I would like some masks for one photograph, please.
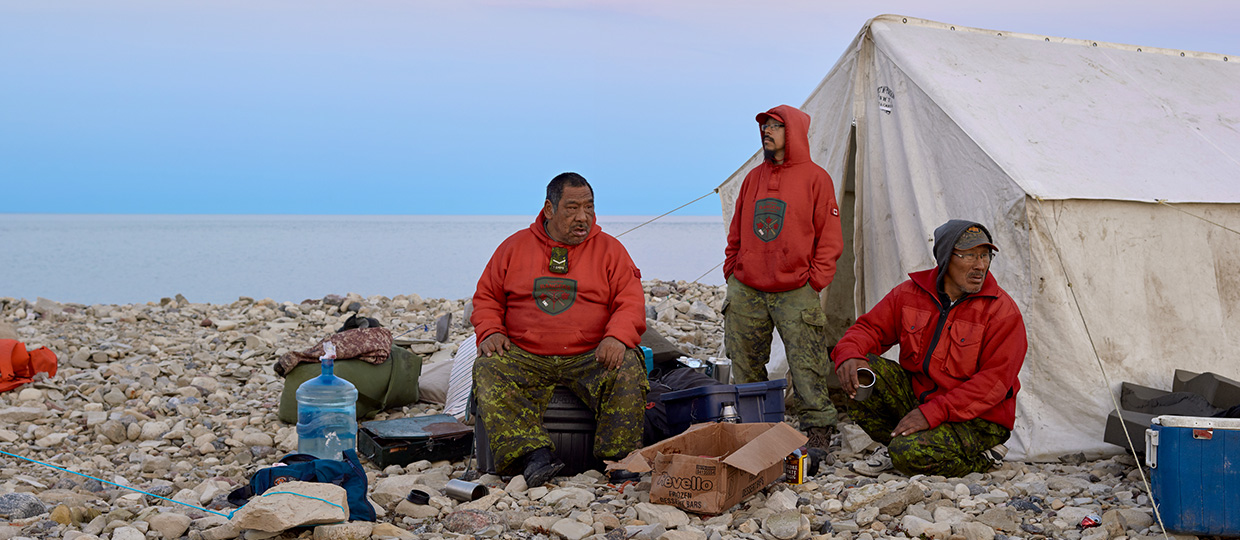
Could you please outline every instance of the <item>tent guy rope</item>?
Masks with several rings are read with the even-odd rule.
[[[1075,308],[1090,343],[1093,355],[1102,374],[1104,382],[1104,388],[1122,422],[1124,422],[1123,413],[1115,393],[1110,391],[1112,385],[1096,345],[1095,340],[1083,311],[1070,277],[1065,284],[1072,299]],[[1150,502],[1164,538],[1168,537],[1158,504],[1153,500],[1152,489],[1149,481],[1140,463],[1135,446],[1127,429],[1123,429],[1132,457],[1137,461],[1137,469],[1141,478],[1147,494],[1150,494]],[[1038,204],[1037,218],[1042,229],[1053,237],[1054,233],[1046,224],[1043,218],[1042,198],[1034,197]],[[1068,276],[1067,266],[1057,242],[1051,243],[1064,276]]]

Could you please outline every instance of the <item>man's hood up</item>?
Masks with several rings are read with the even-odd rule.
[[[811,154],[808,134],[811,118],[807,113],[788,105],[779,105],[763,113],[759,113],[756,118],[760,128],[768,117],[773,117],[785,124],[785,153],[783,165],[791,165],[811,161]]]
[[[985,234],[989,243],[994,244],[993,237],[986,227],[979,223],[966,220],[953,219],[936,228],[934,234],[934,253],[937,265],[937,276],[936,283],[938,290],[942,292],[942,284],[953,249],[959,238],[968,228],[975,226],[981,229]]]

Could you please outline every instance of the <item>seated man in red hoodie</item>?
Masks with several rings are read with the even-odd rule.
[[[908,475],[921,474],[960,477],[972,472],[985,472],[1001,464],[1015,416],[1015,399],[1020,387],[1018,376],[1026,354],[1027,342],[1023,318],[1015,303],[988,271],[996,249],[989,232],[979,223],[954,219],[935,229],[934,252],[937,268],[912,273],[851,327],[832,351],[837,373],[845,392],[856,399],[859,369],[870,369],[877,380],[868,399],[850,402],[850,415],[873,439],[886,445],[865,461],[852,465],[853,471],[872,477],[893,467]],[[877,356],[898,343],[899,364]]]
[[[552,442],[541,420],[556,385],[567,386],[595,412],[597,424],[593,453],[599,458],[618,461],[640,445],[647,383],[642,355],[636,348],[645,329],[644,295],[638,270],[620,242],[596,226],[593,191],[588,182],[577,173],[562,173],[548,184],[545,205],[529,228],[513,234],[497,248],[478,282],[471,319],[477,334],[479,355],[473,368],[479,415],[486,426],[497,469],[501,474],[523,474],[530,487],[544,484],[565,465],[552,455]]]

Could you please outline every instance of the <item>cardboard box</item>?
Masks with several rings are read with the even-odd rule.
[[[784,422],[739,424],[721,423],[698,424],[679,435],[634,452],[619,462],[609,465],[608,469],[621,469],[641,473],[652,471],[650,498],[651,503],[672,505],[691,512],[718,515],[777,480],[783,473],[784,458],[807,442],[808,438]]]
[[[1163,415],[1155,418],[1146,434],[1146,463],[1150,467],[1153,499],[1160,509],[1163,523],[1169,532],[1209,536],[1240,536],[1240,514],[1235,505],[1240,498],[1240,465],[1235,458],[1240,452],[1240,418],[1191,417]]]

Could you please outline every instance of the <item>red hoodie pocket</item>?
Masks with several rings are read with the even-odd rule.
[[[920,362],[924,358],[926,338],[931,330],[927,330],[932,316],[930,311],[918,309],[906,305],[901,312],[900,351],[901,358],[912,358],[916,362]],[[918,371],[922,371],[920,365],[912,367]]]
[[[943,369],[952,377],[960,379],[967,379],[976,373],[978,369],[981,344],[984,333],[984,326],[976,323],[955,321],[950,326],[946,333],[950,340],[948,348],[948,357]]]

